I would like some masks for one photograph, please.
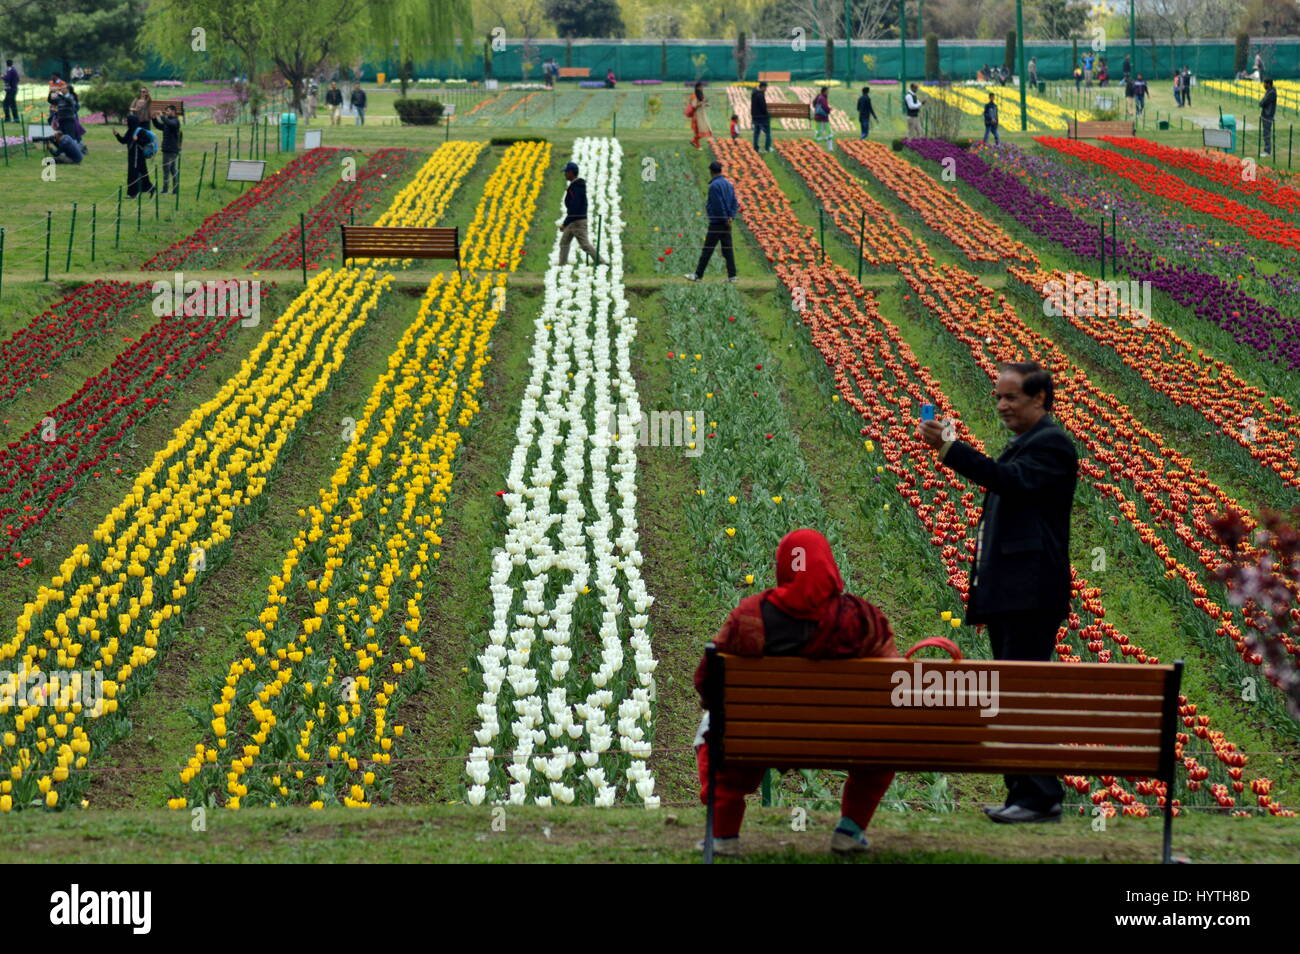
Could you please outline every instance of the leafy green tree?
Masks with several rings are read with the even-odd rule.
[[[1036,0],[1032,7],[1026,4],[1026,12],[1032,11],[1037,28],[1030,36],[1037,35],[1044,39],[1064,39],[1076,36],[1082,31],[1088,16],[1088,4],[1077,0]]]
[[[556,28],[559,38],[588,37],[593,38],[620,37],[624,35],[625,28],[620,9],[616,0],[545,0],[545,15]]]
[[[60,62],[65,78],[74,64],[97,66],[135,51],[135,40],[143,10],[143,0],[61,0],[57,3],[19,3],[0,6],[6,35],[14,51],[35,60],[53,59]]]
[[[408,59],[454,56],[458,38],[468,50],[472,27],[470,0],[264,0],[151,0],[144,31],[146,42],[169,62],[192,64],[205,55],[239,61],[251,79],[261,69],[273,65],[291,86],[294,108],[300,112],[305,81],[330,63],[351,63],[369,49],[392,50],[399,64]]]

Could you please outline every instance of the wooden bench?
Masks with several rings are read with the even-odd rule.
[[[760,71],[758,74],[758,81],[790,83],[792,74],[788,71]]]
[[[150,119],[162,116],[170,105],[176,108],[177,116],[183,120],[185,116],[185,106],[183,100],[163,100],[153,99],[150,105]]]
[[[584,79],[590,77],[590,67],[560,67],[558,73],[559,79],[570,78]]]
[[[812,108],[810,104],[800,102],[794,103],[774,103],[768,102],[769,117],[773,119],[784,118],[809,120],[811,117]]]
[[[1135,123],[1131,121],[1080,121],[1068,120],[1068,136],[1075,139],[1086,138],[1100,138],[1108,136],[1133,136],[1135,132]]]
[[[711,642],[706,648],[705,704],[709,712],[709,796],[706,820],[705,863],[712,863],[714,803],[717,769],[721,764],[784,769],[892,768],[901,771],[936,771],[952,773],[1113,775],[1158,778],[1167,784],[1162,859],[1170,863],[1178,699],[1183,661],[1164,666],[971,660],[870,659],[816,660],[790,656],[744,657],[720,653]],[[983,712],[979,700],[958,692],[938,706],[902,691],[911,684],[922,690],[934,672],[955,688],[983,680],[996,701]]]
[[[407,228],[340,225],[342,244],[342,257],[345,263],[354,258],[454,259],[459,273],[461,266],[458,227],[446,228]]]

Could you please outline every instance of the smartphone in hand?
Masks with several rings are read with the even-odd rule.
[[[935,405],[926,403],[921,406],[921,420],[926,421],[930,421],[935,420]]]

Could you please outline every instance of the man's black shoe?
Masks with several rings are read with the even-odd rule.
[[[1012,805],[988,812],[989,817],[996,822],[1006,824],[1044,822],[1059,822],[1061,818],[1061,809],[1059,805],[1047,811],[1036,811],[1021,805]]]

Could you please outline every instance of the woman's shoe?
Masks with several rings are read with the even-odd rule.
[[[722,857],[741,857],[739,835],[727,838],[714,837],[713,842],[713,848],[715,855]],[[697,850],[704,851],[705,841],[701,840],[696,845]]]

